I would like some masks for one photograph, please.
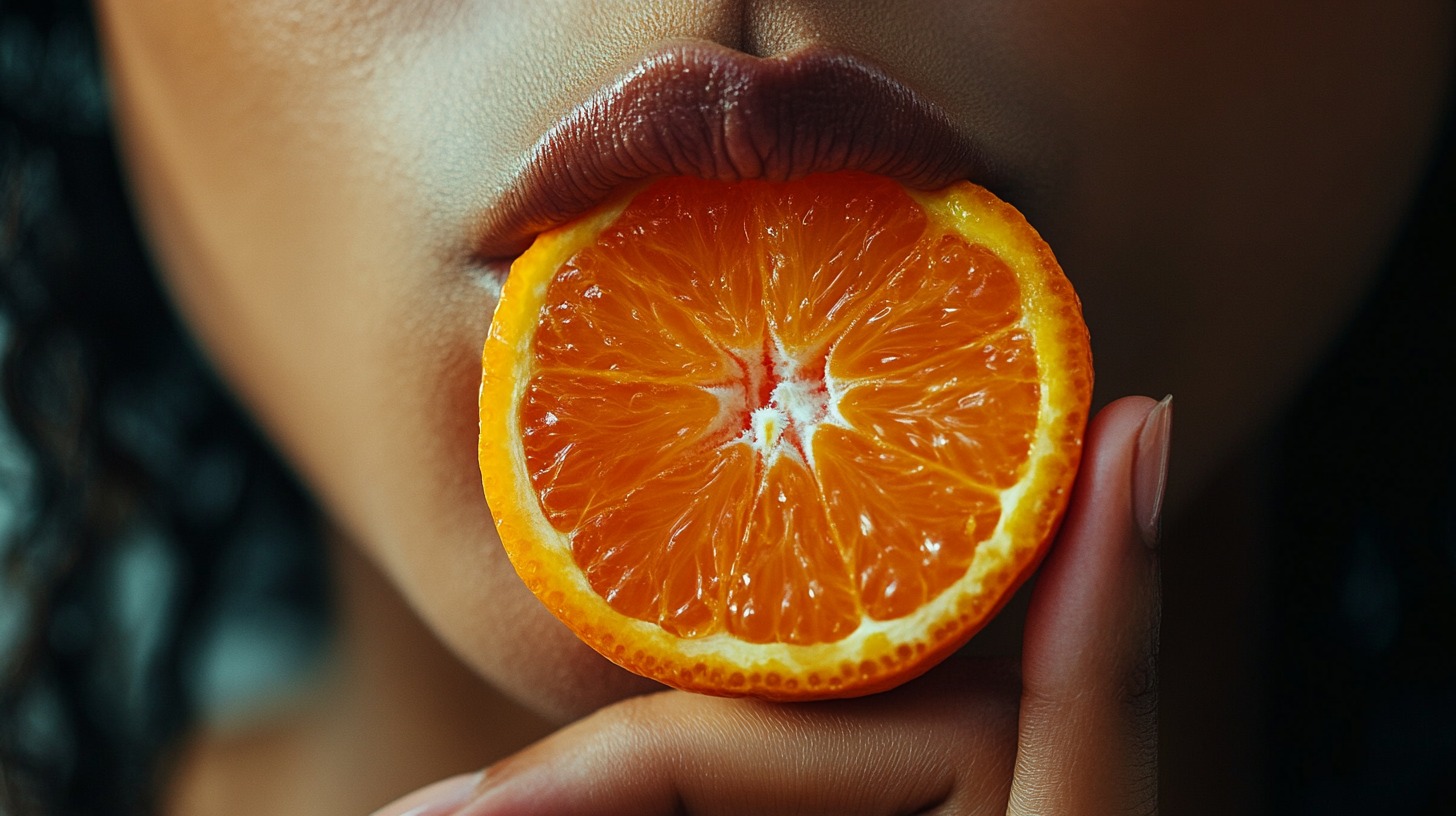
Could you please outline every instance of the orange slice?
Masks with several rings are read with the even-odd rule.
[[[788,182],[666,179],[541,237],[512,266],[484,349],[479,453],[485,492],[507,553],[529,588],[589,645],[628,669],[690,691],[786,699],[854,696],[884,689],[914,677],[957,648],[989,619],[1038,563],[1062,515],[1080,456],[1092,380],[1088,339],[1077,298],[1045,243],[1013,208],[968,182],[927,194],[861,173],[835,173]]]

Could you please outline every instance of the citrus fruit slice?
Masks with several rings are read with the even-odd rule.
[[[529,588],[582,639],[621,666],[676,687],[709,693],[789,699],[854,696],[887,688],[917,675],[961,645],[994,614],[1035,567],[1058,524],[1077,468],[1091,391],[1089,343],[1078,300],[1045,243],[1013,208],[969,182],[924,194],[876,176],[845,172],[786,182],[665,179],[540,237],[511,267],[484,349],[479,452],[485,492],[508,556]]]

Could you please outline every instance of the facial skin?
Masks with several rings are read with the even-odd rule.
[[[1250,0],[1194,5],[1138,0],[993,0],[989,2],[509,2],[350,0],[99,0],[127,163],[167,287],[220,370],[316,494],[333,522],[381,567],[436,633],[484,677],[537,711],[563,719],[650,687],[582,647],[524,591],[499,548],[481,494],[474,450],[480,350],[494,303],[489,271],[471,256],[472,229],[495,204],[535,140],[576,105],[666,40],[703,39],[766,57],[821,43],[858,53],[942,106],[957,127],[976,134],[1011,182],[1002,192],[1046,235],[1085,301],[1102,401],[1127,393],[1176,394],[1180,405],[1178,477],[1186,493],[1269,417],[1362,293],[1424,162],[1444,86],[1452,6],[1436,0],[1350,0],[1339,7]]]

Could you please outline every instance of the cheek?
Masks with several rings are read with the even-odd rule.
[[[474,333],[460,343],[447,331],[409,331],[410,339],[438,335],[438,344],[427,344],[393,376],[406,383],[418,377],[416,390],[401,390],[375,413],[400,423],[375,444],[388,448],[395,472],[402,476],[362,521],[360,537],[433,629],[468,665],[508,694],[539,713],[565,722],[623,697],[660,690],[661,686],[618,668],[579,641],[532,596],[514,572],[501,547],[483,498],[476,459],[477,403],[480,364]],[[421,304],[419,318],[444,327],[462,324],[433,297]],[[369,479],[349,489],[351,497],[371,488],[379,480]],[[458,307],[473,314],[477,307],[469,297]],[[409,434],[408,417],[418,417],[418,434]],[[390,441],[404,435],[413,439],[396,447]]]
[[[445,86],[456,62],[448,44],[421,51],[423,13],[409,26],[363,14],[346,23],[340,9],[316,3],[305,30],[276,3],[175,2],[146,5],[119,0],[103,5],[104,33],[124,145],[145,222],[172,295],[222,374],[328,510],[330,520],[382,567],[436,632],[469,664],[530,707],[553,716],[573,716],[625,695],[659,688],[608,663],[577,641],[524,590],[500,549],[481,491],[475,456],[479,358],[494,298],[463,250],[479,194],[512,169],[502,159],[519,151],[508,122],[483,118],[419,89]],[[502,110],[519,108],[485,96],[471,105]]]
[[[1340,4],[1340,12],[1289,2],[1162,3],[1136,0],[1089,4],[1066,0],[1021,3],[1007,30],[1029,48],[1020,54],[1031,91],[1061,135],[1066,163],[1045,190],[1028,196],[1027,211],[1055,247],[1084,300],[1098,364],[1098,392],[1102,402],[1127,393],[1176,394],[1179,404],[1178,491],[1192,488],[1287,400],[1367,288],[1425,161],[1442,102],[1450,53],[1451,4],[1358,1]]]
[[[460,658],[503,692],[545,717],[565,724],[605,705],[629,696],[659,691],[664,687],[615,666],[587,647],[546,611],[515,576],[502,551],[497,547],[475,551],[483,555],[444,565],[418,564],[401,584],[425,619]]]

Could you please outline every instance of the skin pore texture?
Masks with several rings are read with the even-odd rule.
[[[988,2],[551,2],[443,0],[97,0],[125,161],[163,280],[211,359],[326,509],[341,591],[342,655],[404,678],[367,698],[331,697],[334,706],[401,706],[369,733],[383,754],[416,758],[371,779],[372,764],[349,766],[358,785],[308,813],[377,806],[407,787],[480,766],[601,705],[655,688],[583,647],[526,592],[502,554],[480,492],[475,447],[479,355],[503,264],[476,252],[474,242],[539,138],[586,99],[666,43],[702,40],[764,58],[822,45],[857,55],[920,93],[984,148],[1001,190],[1049,240],[1083,299],[1097,363],[1099,402],[1134,393],[1178,395],[1178,469],[1169,500],[1176,513],[1193,506],[1216,472],[1266,422],[1359,299],[1424,166],[1446,80],[1453,10],[1448,2],[1351,0],[1333,8],[1288,2],[1161,3],[1156,0],[992,0]],[[427,715],[404,709],[425,699],[459,701]],[[225,752],[195,766],[217,775],[231,762]],[[408,658],[433,633],[448,649]],[[318,751],[339,756],[360,746],[342,739]],[[382,625],[380,608],[422,620]],[[506,724],[487,729],[460,726],[489,718]]]

